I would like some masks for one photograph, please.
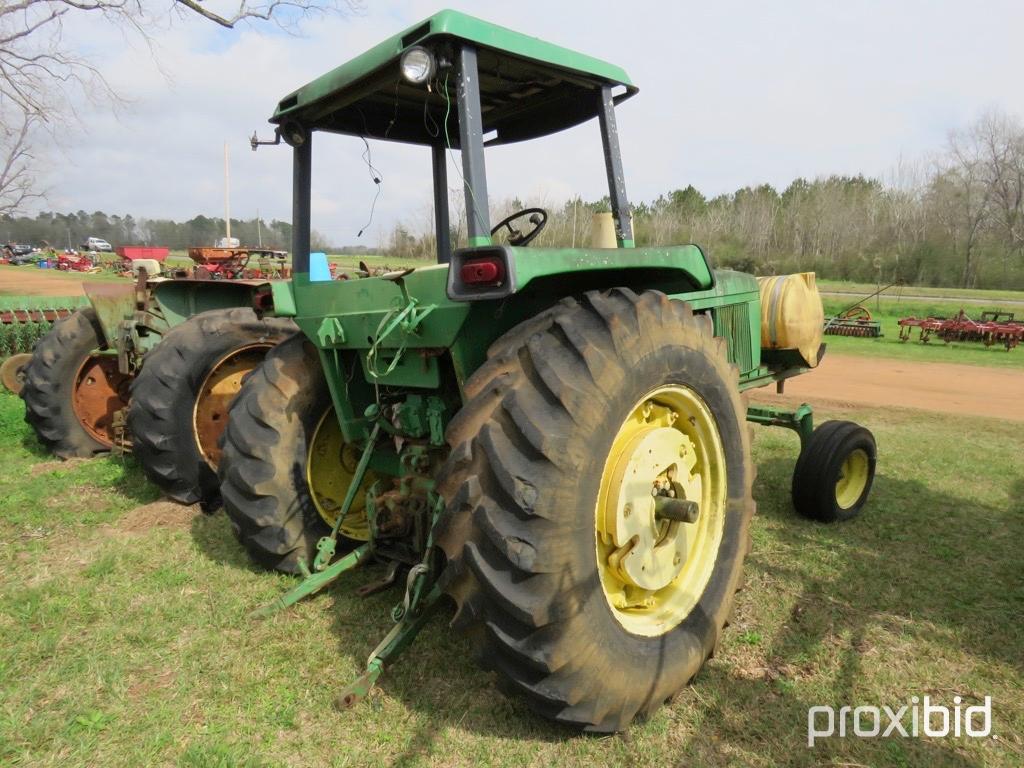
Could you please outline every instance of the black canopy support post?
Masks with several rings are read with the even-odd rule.
[[[432,154],[435,227],[435,234],[438,263],[449,263],[451,256],[450,229],[447,172],[447,154],[444,145],[436,144],[431,147]]]
[[[618,247],[634,248],[632,227],[619,145],[612,85],[603,85],[600,92],[601,106],[599,113],[599,118],[609,189],[609,194]]]
[[[310,219],[311,197],[311,146],[312,132],[309,132],[302,143],[294,147],[293,154],[293,229],[292,248],[293,270],[295,274],[308,274],[310,267]]]
[[[458,82],[458,100],[459,126],[467,218],[468,243],[471,247],[491,244],[487,187],[484,160],[482,116],[476,48],[465,44],[459,51]]]

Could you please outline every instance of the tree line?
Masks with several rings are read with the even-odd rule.
[[[897,280],[916,285],[1024,289],[1024,126],[1019,120],[991,110],[965,129],[951,133],[944,149],[934,157],[898,168],[889,181],[857,175],[795,180],[781,191],[766,183],[710,198],[691,185],[662,194],[653,201],[633,203],[632,212],[636,245],[698,243],[716,264],[764,275],[813,270],[824,278],[888,282]],[[608,199],[587,202],[579,198],[552,206],[541,200],[511,200],[492,206],[492,222],[515,210],[537,205],[549,209],[549,222],[534,246],[564,247],[586,245],[592,213],[609,210]],[[396,256],[433,258],[434,237],[422,219],[418,228],[399,222],[386,240],[386,250]],[[465,241],[457,213],[460,195],[452,196],[453,242]]]
[[[41,212],[34,216],[0,216],[0,237],[6,242],[30,243],[36,245],[46,243],[57,248],[76,248],[89,237],[103,238],[113,245],[154,245],[177,249],[199,246],[212,246],[217,239],[225,235],[225,219],[200,215],[182,223],[167,219],[134,218],[131,214],[111,215],[98,211],[91,213],[80,211],[74,213]],[[277,220],[231,219],[231,235],[247,245],[256,246],[261,240],[265,247],[290,250],[292,229],[290,223]]]
[[[781,190],[765,183],[709,198],[691,185],[631,206],[637,245],[699,243],[715,264],[760,274],[814,271],[824,278],[888,282],[897,280],[916,285],[1024,289],[1024,125],[1018,120],[992,110],[964,129],[950,134],[945,150],[929,160],[902,166],[888,181],[858,175],[796,180]],[[224,219],[199,215],[185,222],[81,212],[71,213],[42,212],[33,217],[0,215],[0,239],[73,248],[88,236],[102,237],[113,244],[154,244],[177,249],[211,244],[225,232]],[[586,245],[592,214],[609,209],[607,198],[590,202],[577,198],[555,204],[542,200],[492,202],[492,222],[515,210],[536,205],[549,210],[549,221],[535,246],[565,247]],[[397,257],[434,259],[435,247],[429,211],[415,222],[398,222],[379,244],[383,254]],[[247,244],[290,250],[292,224],[281,220],[231,219],[232,235]],[[452,189],[452,244],[466,243],[460,190]],[[367,253],[367,247],[340,248],[315,231],[310,238],[315,251]]]

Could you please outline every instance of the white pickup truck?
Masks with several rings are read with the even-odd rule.
[[[108,252],[112,252],[113,250],[110,244],[102,238],[88,237],[79,248],[84,251]]]

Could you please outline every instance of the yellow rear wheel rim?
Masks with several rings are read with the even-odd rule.
[[[638,400],[616,434],[602,472],[596,509],[596,557],[603,593],[616,620],[632,634],[655,637],[669,632],[690,614],[711,578],[724,532],[727,491],[724,449],[716,423],[705,401],[691,388],[676,385],[657,388]],[[698,502],[698,519],[692,523],[656,519],[654,493],[664,495],[670,489],[687,500]]]
[[[861,496],[868,482],[870,461],[867,452],[862,449],[856,449],[848,455],[841,466],[835,490],[837,505],[843,509],[848,509],[854,506]]]
[[[306,466],[306,477],[313,503],[322,520],[329,526],[333,527],[356,468],[359,457],[358,451],[351,445],[345,443],[332,406],[320,418],[310,442]],[[354,540],[365,541],[369,540],[369,529],[365,506],[365,491],[373,481],[373,474],[368,472],[347,516],[338,529],[342,535]]]

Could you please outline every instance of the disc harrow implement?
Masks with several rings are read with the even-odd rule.
[[[919,329],[918,341],[928,343],[933,336],[947,343],[954,342],[980,342],[988,346],[1002,343],[1008,351],[1024,341],[1024,321],[1014,319],[1014,312],[984,311],[979,320],[971,319],[962,308],[958,314],[951,318],[931,316],[925,318],[909,317],[899,319],[900,333],[899,337],[901,341],[908,341],[911,337],[913,327]]]
[[[870,311],[861,304],[848,309],[836,316],[827,318],[825,322],[824,333],[828,335],[875,338],[884,336],[880,321],[873,320]]]

